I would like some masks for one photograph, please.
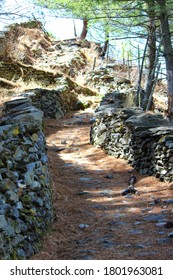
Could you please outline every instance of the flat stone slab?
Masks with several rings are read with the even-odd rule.
[[[143,219],[143,220],[151,222],[158,222],[159,223],[164,222],[164,221],[166,218],[165,214],[148,214],[150,215],[146,215]]]
[[[83,182],[94,180],[92,178],[86,177],[82,177],[78,179],[81,181],[85,181]]]

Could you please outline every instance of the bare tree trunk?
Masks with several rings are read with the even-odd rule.
[[[108,50],[109,42],[109,34],[110,33],[106,34],[106,36],[103,48],[101,55],[101,56],[104,60],[107,50]]]
[[[159,3],[160,9],[160,21],[161,25],[162,39],[164,54],[166,65],[167,80],[168,96],[168,115],[171,115],[173,112],[173,49],[171,41],[171,36],[169,23],[168,19],[168,15],[166,3],[166,0],[157,0],[158,5]]]
[[[80,39],[84,40],[84,38],[85,40],[87,35],[88,29],[88,20],[87,19],[83,19],[83,27],[80,37]]]
[[[77,33],[76,28],[75,20],[73,20],[74,30],[74,36],[77,37]]]
[[[141,100],[142,102],[144,98],[143,88],[142,90],[141,84],[143,72],[144,61],[146,56],[146,52],[148,44],[148,37],[146,43],[144,50],[141,64],[140,66],[140,50],[138,45],[138,62],[139,76],[138,81],[137,90],[135,98],[135,104],[137,104],[137,106],[141,107],[141,102],[142,104]]]
[[[153,97],[154,90],[156,85],[158,81],[159,71],[160,71],[161,63],[160,63],[157,68],[156,74],[156,78],[155,76],[154,81],[152,87],[150,91],[150,95],[148,99],[148,103],[146,109],[147,110],[145,111],[150,110],[152,109]]]
[[[153,85],[155,78],[155,71],[153,71],[156,67],[155,68],[156,58],[156,32],[155,13],[155,2],[154,0],[150,0],[148,1],[147,2],[147,11],[149,19],[148,28],[148,42],[147,59],[147,78],[145,90],[145,96],[143,102],[143,108],[146,109],[146,108],[151,91],[152,91]]]

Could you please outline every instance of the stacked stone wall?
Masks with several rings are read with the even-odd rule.
[[[114,156],[117,158],[121,158],[126,160],[138,171],[142,174],[154,175],[164,181],[173,182],[173,128],[170,124],[167,118],[166,118],[161,114],[145,113],[139,108],[117,108],[114,103],[111,105],[105,104],[98,108],[95,114],[95,122],[92,126],[91,131],[91,143],[105,150],[109,154]]]
[[[59,86],[56,90],[42,89],[34,89],[30,91],[24,92],[21,96],[30,98],[30,99],[35,107],[39,109],[43,112],[45,118],[53,119],[57,119],[62,118],[65,114],[67,112],[71,110],[74,110],[76,105],[78,101],[78,95],[73,92],[70,93],[68,90],[68,86],[65,84],[61,86]]]
[[[43,236],[50,227],[52,219],[52,208],[50,182],[48,168],[48,158],[46,152],[45,139],[42,127],[42,123],[43,113],[39,110],[31,105],[30,100],[26,98],[22,98],[5,103],[4,113],[0,120],[0,259],[26,259],[30,257],[39,250]]]
[[[3,78],[7,79],[10,81],[16,82],[20,79],[22,78],[23,82],[27,83],[34,82],[44,86],[50,86],[55,84],[59,78],[62,78],[63,74],[59,73],[60,72],[47,71],[28,65],[21,64],[17,63],[13,63],[10,61],[1,61],[0,66],[0,77]]]

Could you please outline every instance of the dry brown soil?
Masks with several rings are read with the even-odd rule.
[[[173,220],[172,203],[163,202],[173,197],[173,184],[164,183],[155,178],[141,175],[134,171],[132,167],[128,165],[126,161],[106,155],[104,151],[91,145],[90,142],[90,127],[89,120],[93,113],[88,111],[83,113],[78,112],[74,114],[67,115],[64,119],[58,120],[45,120],[45,131],[46,135],[53,192],[54,221],[52,229],[46,237],[45,237],[42,250],[31,258],[38,260],[42,259],[47,260],[82,260],[86,259],[92,260],[142,259],[173,259],[173,239],[168,237],[168,234],[173,231],[173,228],[165,228],[160,223],[166,221]],[[140,196],[132,195],[125,197],[120,194],[128,185],[128,181],[131,174],[137,177],[136,189],[140,192]],[[107,178],[109,174],[114,178]]]

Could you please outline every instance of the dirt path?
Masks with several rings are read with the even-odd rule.
[[[47,237],[45,238],[42,251],[34,256],[32,259],[48,259],[77,260],[89,259],[93,260],[108,259],[173,259],[173,239],[167,236],[173,229],[164,227],[167,221],[173,220],[172,211],[173,200],[167,200],[173,198],[173,184],[163,183],[153,177],[142,176],[137,173],[123,160],[106,155],[103,151],[93,146],[89,143],[90,124],[89,125],[90,112],[81,114],[77,112],[74,116],[70,115],[61,120],[45,120],[45,126],[49,158],[53,185],[53,198],[55,218],[53,229]],[[136,188],[141,192],[140,196],[130,195],[123,197],[120,193],[127,187],[130,174],[134,174],[137,178]],[[169,227],[168,222],[165,226]]]

